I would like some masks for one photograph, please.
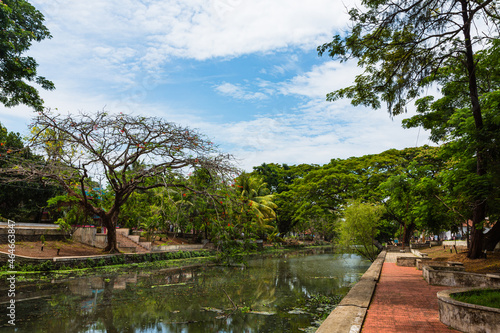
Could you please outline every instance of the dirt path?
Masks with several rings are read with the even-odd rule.
[[[91,256],[105,254],[102,249],[97,248],[77,242],[69,241],[45,241],[42,251],[42,244],[41,240],[36,242],[15,242],[15,255],[39,258],[47,258],[73,256]],[[169,238],[168,240],[156,241],[154,245],[160,245],[166,243],[170,245],[176,245],[189,244],[189,241],[181,238]],[[9,249],[9,244],[0,244],[0,252],[8,253]]]
[[[36,242],[15,242],[15,255],[42,258],[48,258],[70,256],[90,256],[104,254],[101,249],[96,248],[76,242],[54,241],[46,241],[42,248],[42,244],[41,240]],[[0,252],[8,253],[9,248],[8,244],[0,244]],[[58,248],[59,250],[59,255],[58,254]]]

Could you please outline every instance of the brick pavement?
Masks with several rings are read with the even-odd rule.
[[[422,276],[422,272],[412,267],[401,267],[393,263],[386,260],[383,265],[381,276],[377,285],[362,328],[362,333],[408,333],[419,332],[423,333],[452,332],[458,332],[441,323],[439,320],[437,296],[436,295],[439,290],[450,289],[450,287],[434,286],[428,285]]]

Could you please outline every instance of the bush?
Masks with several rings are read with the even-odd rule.
[[[54,266],[53,265],[52,261],[48,260],[44,262],[39,266],[41,267],[39,267],[41,271],[48,271],[52,270]]]

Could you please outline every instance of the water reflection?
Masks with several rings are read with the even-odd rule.
[[[214,332],[300,332],[305,328],[311,326],[314,316],[298,309],[313,295],[330,295],[344,294],[368,267],[369,263],[354,255],[321,254],[317,255],[288,255],[282,258],[264,258],[249,261],[247,270],[240,267],[204,267],[164,270],[146,273],[138,271],[118,275],[94,276],[63,281],[53,281],[49,284],[19,284],[16,302],[16,332]],[[14,331],[4,326],[0,332]],[[234,305],[245,309],[235,311]]]

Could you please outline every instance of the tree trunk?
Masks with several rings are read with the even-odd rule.
[[[380,242],[378,240],[374,239],[373,241],[373,245],[378,248],[378,250],[382,251],[384,248]]]
[[[411,238],[415,229],[416,225],[412,222],[408,225],[404,224],[403,242],[402,241],[403,249],[405,246],[409,246]]]
[[[493,226],[484,236],[485,237],[484,244],[484,248],[489,251],[493,251],[495,247],[500,240],[500,223],[498,220]]]
[[[105,252],[114,253],[119,253],[120,251],[118,250],[116,238],[116,222],[118,214],[114,214],[110,215],[106,214],[103,218],[102,216],[102,221],[104,225],[107,229],[107,239],[108,243],[105,249],[104,250]]]
[[[486,206],[485,201],[480,202],[476,201],[476,204],[473,209],[473,213],[471,237],[471,245],[468,252],[467,257],[471,259],[477,259],[483,257],[484,243],[483,223],[485,218],[485,212]]]
[[[470,1],[464,0],[459,0],[462,7],[463,29],[465,48],[465,59],[469,82],[469,92],[476,133],[475,146],[476,154],[476,174],[483,177],[486,173],[485,150],[485,139],[482,133],[483,127],[483,123],[481,107],[479,101],[479,97],[477,85],[476,68],[473,55],[472,41],[470,33],[472,17],[470,15],[468,5]],[[473,220],[471,245],[469,249],[467,257],[473,259],[482,257],[484,236],[482,232],[482,225],[486,216],[486,202],[485,198],[480,197],[476,198],[473,210]]]
[[[477,259],[482,257],[483,255],[483,251],[484,235],[482,229],[477,229],[477,228],[473,226],[472,228],[471,237],[471,246],[468,252],[468,258],[473,259]]]

